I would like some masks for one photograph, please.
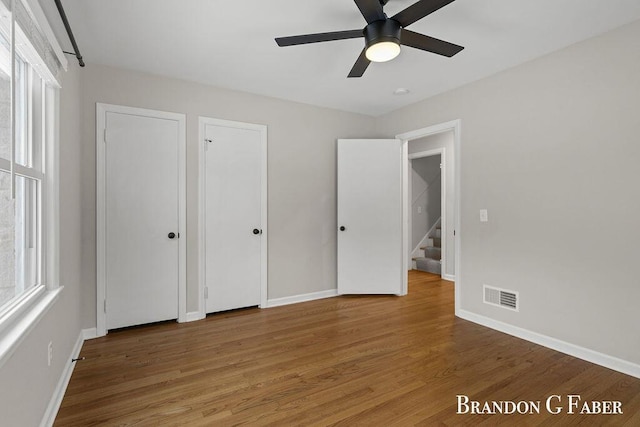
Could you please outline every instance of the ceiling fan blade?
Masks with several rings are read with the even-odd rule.
[[[282,37],[275,38],[276,43],[281,47],[313,43],[330,41],[348,39],[363,37],[363,32],[362,28],[357,30],[351,30],[323,33],[309,34],[296,36]]]
[[[401,34],[401,44],[448,57],[451,57],[460,52],[464,47],[438,39],[411,31],[410,30],[402,29]]]
[[[375,21],[382,20],[386,19],[380,0],[354,0],[356,4],[360,10],[362,14],[365,19],[369,24]]]
[[[366,47],[361,53],[351,70],[348,76],[350,78],[355,78],[360,77],[363,75],[370,63],[370,62],[366,57],[365,53],[366,51]]]
[[[400,23],[402,27],[406,27],[454,1],[455,0],[421,0],[393,16],[392,19]]]

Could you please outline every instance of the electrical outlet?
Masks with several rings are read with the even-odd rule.
[[[52,366],[51,365],[53,357],[53,346],[52,342],[49,342],[48,347],[48,366]]]

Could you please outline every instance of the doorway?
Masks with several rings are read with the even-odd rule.
[[[202,317],[210,313],[254,306],[266,307],[267,286],[267,126],[200,117],[200,187],[200,252],[201,256],[200,303]]]
[[[403,265],[409,269],[411,265],[410,230],[410,186],[409,182],[411,174],[410,155],[437,149],[442,149],[443,177],[445,184],[444,193],[446,193],[441,223],[442,243],[442,251],[447,253],[443,255],[442,272],[442,278],[453,281],[460,277],[460,219],[459,215],[460,203],[460,193],[459,189],[460,179],[460,146],[461,120],[455,120],[401,134],[396,137],[402,141],[403,180],[402,186],[403,208]],[[440,146],[427,145],[429,140],[440,139],[438,138],[448,136],[448,143]],[[456,313],[459,306],[459,280],[455,289]],[[407,290],[407,283],[404,279],[404,294]]]
[[[98,103],[97,108],[96,144],[97,158],[97,336],[106,335],[106,330],[173,319],[184,322],[186,310],[186,267],[185,132],[185,116],[180,114]]]
[[[408,225],[410,237],[409,246],[411,261],[410,269],[418,270],[442,276],[442,265],[446,263],[446,241],[442,242],[442,217],[446,218],[446,171],[444,159],[445,148],[415,152],[410,141],[409,154],[410,174],[409,183],[409,210]]]

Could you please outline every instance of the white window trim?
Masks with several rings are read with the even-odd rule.
[[[4,314],[0,320],[0,369],[15,351],[19,345],[33,328],[44,316],[49,310],[62,292],[63,286],[51,291],[46,291],[44,286],[38,286],[28,292],[19,303],[14,305]]]
[[[33,287],[23,295],[19,300],[0,312],[0,369],[11,356],[29,333],[47,313],[62,293],[63,287],[59,285],[59,181],[58,177],[59,165],[59,96],[58,89],[47,86],[44,100],[45,116],[45,122],[43,128],[45,144],[44,150],[45,166],[45,174],[39,173],[40,178],[47,177],[42,181],[41,190],[42,211],[40,229],[41,249],[45,255],[41,273],[44,283]],[[27,168],[14,164],[15,172],[20,175],[20,171],[27,172]],[[10,166],[10,162],[0,158],[0,167]],[[26,176],[37,176],[34,170],[29,170]]]

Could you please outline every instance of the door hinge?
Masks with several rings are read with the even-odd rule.
[[[107,313],[107,301],[105,298],[103,306],[104,312],[105,313]]]
[[[442,170],[442,168],[443,166],[441,162],[439,166]]]
[[[208,287],[205,287],[204,290],[204,298],[207,299],[208,299]]]
[[[103,135],[103,142],[106,143],[107,141],[107,130],[108,129],[104,128]]]
[[[209,143],[210,145],[213,141],[210,139],[206,139],[205,137],[204,141],[205,147],[205,151],[209,149]]]

